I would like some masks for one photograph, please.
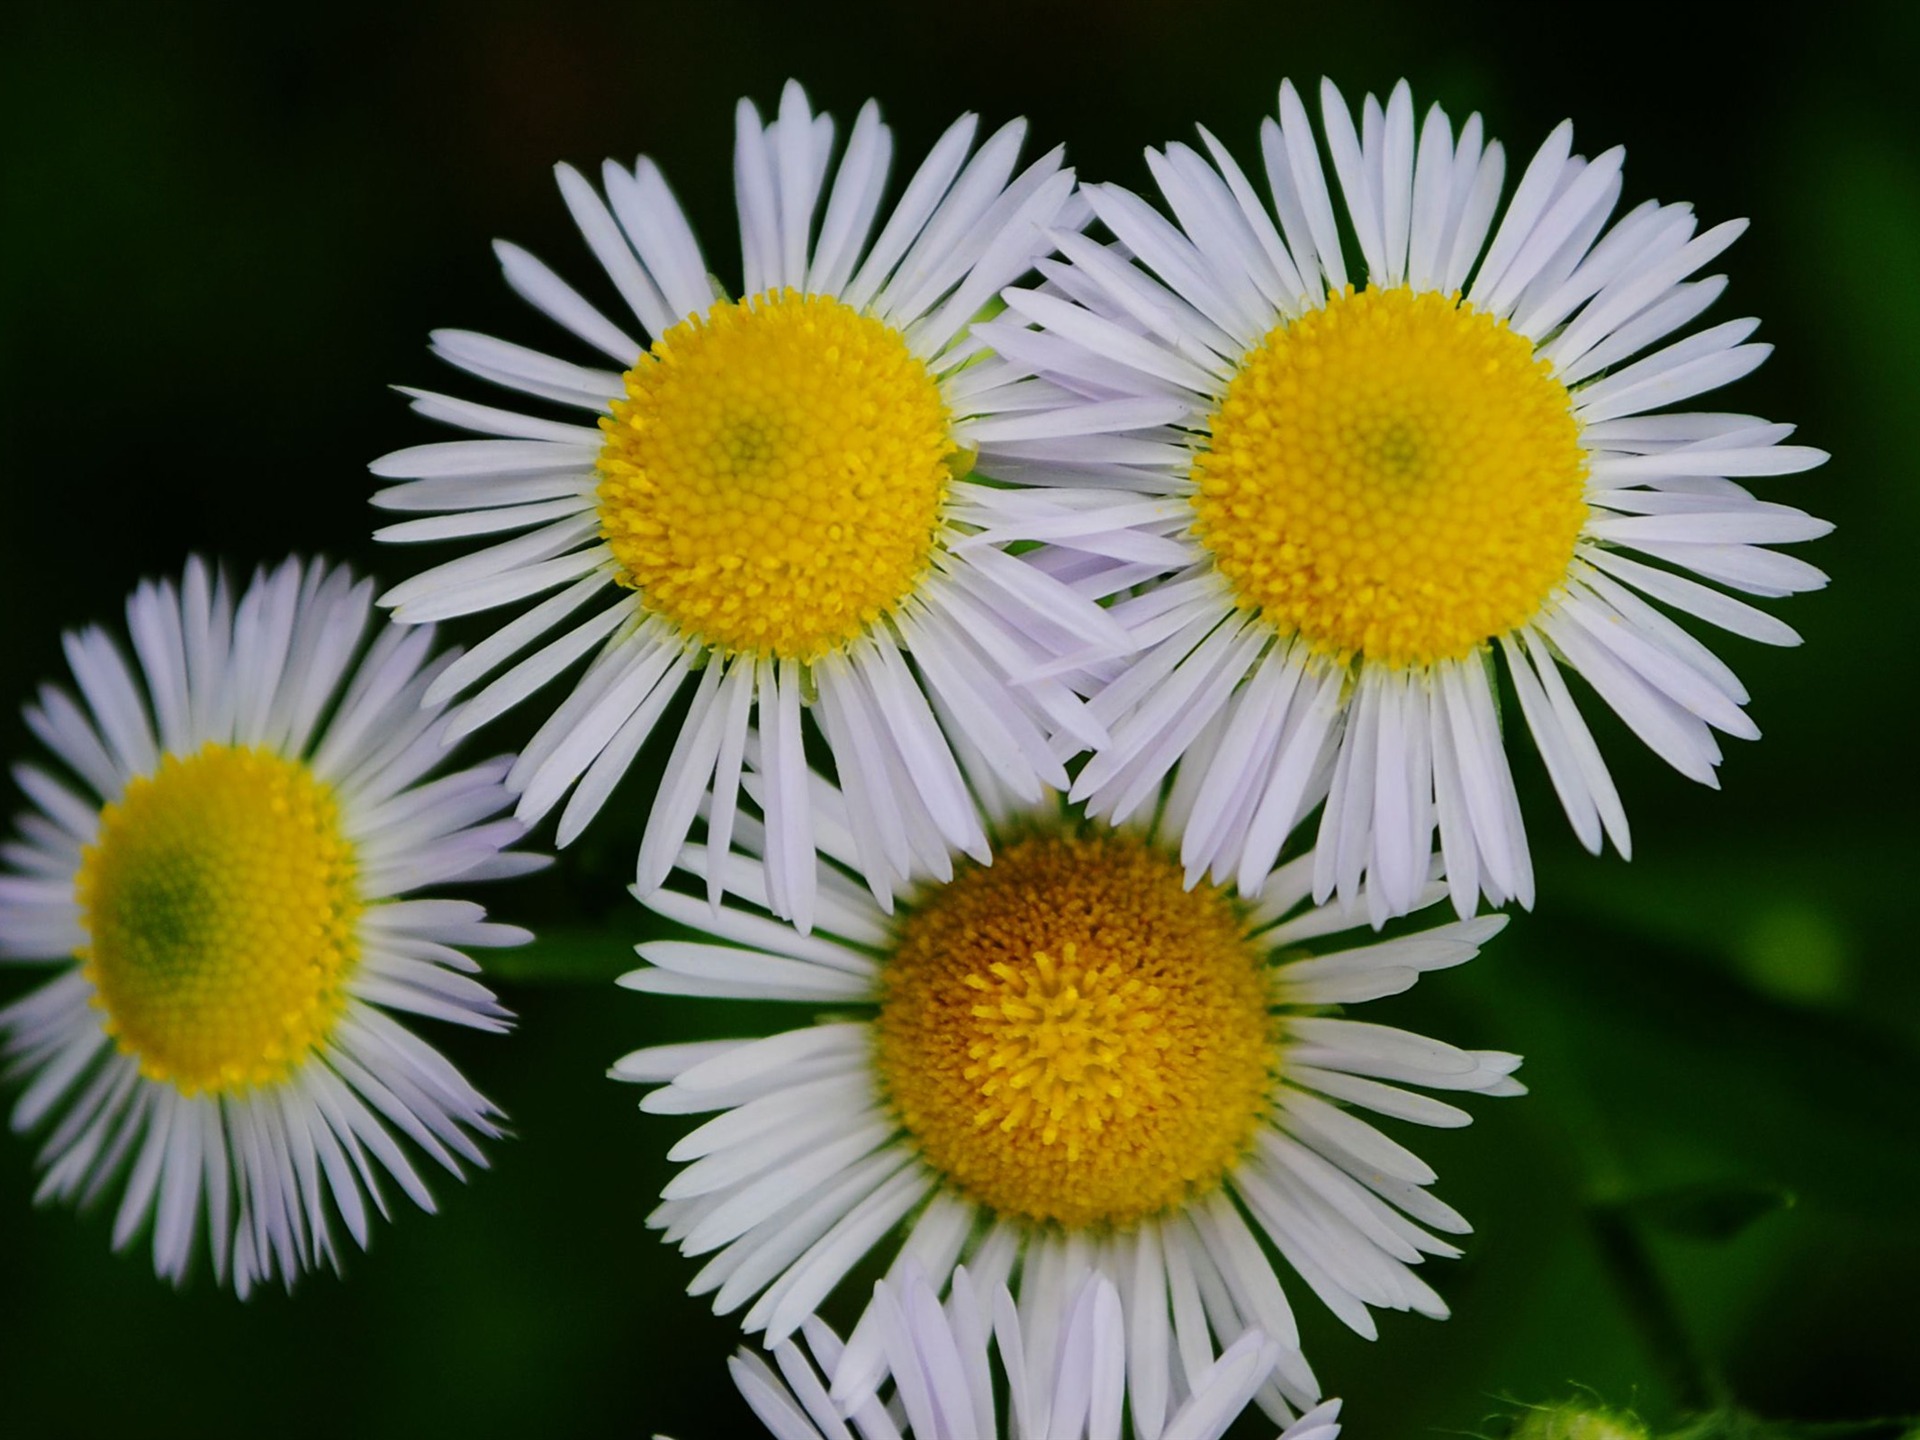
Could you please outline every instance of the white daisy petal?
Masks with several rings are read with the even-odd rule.
[[[583,448],[594,446],[598,440],[597,432],[588,427],[520,415],[514,412],[446,396],[412,387],[400,386],[396,390],[410,397],[413,411],[425,418],[488,435],[511,439],[529,440]]]
[[[23,708],[26,721],[33,734],[67,766],[98,793],[107,793],[119,784],[120,763],[108,753],[84,710],[66,691],[53,686],[42,686],[37,701]]]
[[[638,715],[654,716],[678,692],[689,668],[689,658],[657,631],[626,644],[609,643],[590,666],[575,690],[527,744],[508,777],[509,787],[521,791],[517,812],[524,821],[538,817],[571,785],[592,757],[613,746]]]
[[[884,315],[918,315],[926,313],[978,259],[983,235],[993,235],[1002,227],[987,220],[989,208],[1019,195],[1018,187],[1008,187],[1013,165],[1025,136],[1025,121],[1015,120],[1002,127],[974,153],[874,303],[875,312]],[[1014,232],[1016,241],[1025,241],[1031,221]],[[1057,204],[1044,217],[1049,223],[1059,208]]]
[[[1452,216],[1453,242],[1447,253],[1447,262],[1438,289],[1450,292],[1461,289],[1479,259],[1498,206],[1505,170],[1504,149],[1497,140],[1487,143],[1472,166],[1456,166],[1456,188]],[[1480,119],[1477,115],[1469,118],[1469,129]],[[1468,150],[1467,138],[1463,131],[1462,150]]]
[[[878,237],[873,242],[854,275],[841,292],[841,298],[851,305],[864,308],[887,281],[914,240],[918,237],[965,161],[977,132],[978,117],[969,113],[957,119],[942,136],[914,174]]]
[[[1290,80],[1281,82],[1278,126],[1263,121],[1261,140],[1270,183],[1289,244],[1301,259],[1301,273],[1310,283],[1317,279],[1308,269],[1318,270],[1334,290],[1348,284],[1342,247],[1310,120]]]
[[[1322,79],[1321,91],[1323,130],[1370,277],[1384,284],[1389,273],[1384,234],[1374,192],[1365,182],[1360,134],[1356,132],[1348,106],[1331,79]]]
[[[1764,611],[1668,571],[1659,570],[1603,548],[1596,548],[1585,556],[1590,563],[1651,596],[1683,612],[1744,637],[1772,645],[1791,646],[1801,642],[1797,631]]]
[[[642,348],[604,316],[541,261],[522,248],[505,241],[495,241],[494,249],[508,284],[529,303],[582,340],[624,364]]]
[[[1631,266],[1645,266],[1654,256],[1667,254],[1685,244],[1694,232],[1695,222],[1689,206],[1663,206],[1648,200],[1613,225],[1590,249],[1583,244],[1573,246],[1575,264],[1548,290],[1537,280],[1518,305],[1512,322],[1514,330],[1536,341],[1559,327],[1575,310]],[[1573,377],[1563,370],[1563,377],[1571,383]]]
[[[1182,295],[1204,318],[1212,333],[1227,342],[1221,348],[1229,354],[1256,338],[1258,297],[1238,264],[1223,272],[1178,229],[1143,202],[1121,188],[1103,185],[1089,188],[1087,193],[1096,213],[1128,251],[1148,267],[1172,292]],[[1156,156],[1149,166],[1180,194],[1178,179]],[[1212,370],[1219,362],[1209,357],[1205,363]]]
[[[810,264],[807,289],[815,293],[837,294],[846,284],[854,264],[872,229],[892,155],[891,132],[880,122],[878,105],[869,99],[858,113],[837,173]]]
[[[1557,337],[1542,348],[1542,356],[1558,367],[1569,366],[1689,276],[1716,258],[1745,231],[1746,220],[1727,221],[1697,236],[1669,256],[1642,267],[1631,267],[1596,296]]]
[[[543,398],[596,411],[620,391],[620,377],[614,372],[575,365],[527,348],[473,332],[442,328],[431,333],[432,350],[437,356],[478,377]]]
[[[1620,191],[1619,179],[1625,151],[1617,146],[1583,167],[1570,183],[1565,184],[1486,299],[1487,308],[1503,316],[1510,315],[1542,277],[1543,270],[1555,286],[1566,276],[1547,269],[1557,252],[1567,255],[1566,273],[1591,247],[1592,238],[1604,221]]]

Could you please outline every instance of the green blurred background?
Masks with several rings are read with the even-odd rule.
[[[1040,144],[1066,140],[1083,176],[1147,184],[1139,147],[1210,126],[1250,162],[1279,77],[1334,74],[1351,98],[1401,77],[1526,153],[1567,114],[1584,152],[1628,146],[1627,198],[1691,199],[1706,222],[1751,216],[1718,317],[1758,312],[1779,354],[1715,405],[1794,421],[1834,462],[1765,490],[1839,522],[1838,535],[1804,552],[1835,575],[1833,590],[1778,607],[1808,638],[1802,651],[1721,645],[1751,687],[1764,742],[1732,746],[1718,794],[1669,774],[1616,725],[1598,722],[1635,824],[1635,862],[1589,860],[1564,828],[1531,750],[1520,760],[1543,900],[1480,960],[1369,1012],[1468,1044],[1524,1050],[1531,1098],[1481,1106],[1471,1130],[1418,1136],[1448,1198],[1478,1223],[1467,1258],[1430,1276],[1457,1312],[1446,1325],[1389,1315],[1377,1346],[1347,1336],[1295,1286],[1317,1369],[1360,1440],[1477,1431],[1500,1397],[1545,1398],[1578,1383],[1665,1422],[1677,1400],[1666,1367],[1632,1325],[1593,1238],[1593,1205],[1692,1187],[1784,1187],[1798,1203],[1717,1241],[1658,1230],[1652,1252],[1687,1324],[1748,1406],[1818,1420],[1920,1410],[1920,966],[1912,952],[1915,567],[1914,403],[1920,314],[1919,10],[1901,3],[1847,5],[1793,26],[1675,6],[1131,0],[866,8],[845,4],[348,4],[313,7],[9,5],[0,21],[0,616],[0,750],[28,749],[14,701],[60,670],[59,626],[116,616],[124,591],[200,549],[244,570],[295,548],[349,558],[394,580],[422,562],[370,544],[369,458],[432,437],[387,383],[473,388],[426,355],[428,328],[460,325],[573,354],[498,278],[487,241],[511,236],[612,305],[552,186],[549,165],[647,152],[661,161],[723,274],[737,276],[728,169],[734,97],[771,105],[790,74],[844,122],[873,93],[911,158],[962,108],[1030,117]],[[438,1183],[443,1215],[405,1214],[347,1269],[240,1305],[199,1277],[178,1293],[154,1281],[145,1253],[107,1254],[108,1215],[32,1210],[31,1141],[0,1139],[0,1431],[13,1435],[749,1434],[720,1362],[733,1332],[680,1292],[692,1269],[642,1228],[678,1125],[641,1116],[604,1067],[637,1045],[740,1023],[737,1012],[660,1004],[607,986],[646,921],[623,892],[647,788],[642,784],[555,873],[487,897],[498,913],[556,937],[497,972],[522,1025],[510,1040],[436,1035],[512,1115],[515,1135],[475,1184]],[[528,733],[516,716],[487,737],[507,749]]]

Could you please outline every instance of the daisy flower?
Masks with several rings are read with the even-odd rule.
[[[923,1274],[914,1269],[896,1283],[883,1280],[875,1286],[875,1309],[882,1313],[891,1404],[871,1394],[850,1407],[851,1430],[824,1384],[845,1354],[837,1336],[817,1318],[806,1321],[805,1336],[812,1360],[795,1340],[782,1341],[772,1352],[777,1369],[745,1349],[729,1365],[742,1397],[778,1440],[897,1440],[903,1435],[954,1440],[995,1440],[996,1436],[1051,1437],[1061,1440],[1120,1440],[1125,1389],[1123,1302],[1113,1282],[1095,1271],[1086,1277],[1061,1328],[1044,1336],[1025,1335],[1016,1302],[1004,1285],[988,1293],[962,1267],[956,1271],[946,1305]],[[1160,1440],[1218,1440],[1246,1406],[1274,1361],[1277,1346],[1258,1330],[1249,1330],[1195,1376],[1190,1395],[1158,1434]],[[1322,1404],[1287,1428],[1279,1440],[1338,1440],[1340,1401]],[[997,1420],[996,1373],[1007,1397],[1005,1425]]]
[[[31,804],[0,854],[0,957],[59,964],[59,975],[0,1013],[0,1051],[27,1085],[11,1116],[18,1131],[58,1117],[39,1154],[39,1199],[88,1202],[119,1188],[112,1243],[124,1248],[150,1220],[156,1273],[181,1282],[203,1227],[216,1280],[239,1291],[340,1258],[336,1223],[364,1249],[372,1210],[387,1213],[379,1173],[428,1212],[435,1206],[399,1136],[452,1172],[486,1162],[475,1140],[497,1136],[497,1111],[445,1059],[394,1018],[396,1011],[498,1032],[509,1022],[463,949],[529,940],[470,902],[416,897],[425,887],[519,874],[542,862],[505,849],[523,829],[506,818],[505,759],[427,779],[444,756],[445,715],[419,701],[452,657],[429,660],[432,631],[381,626],[365,653],[373,587],[338,568],[292,560],[253,581],[239,600],[195,558],[180,585],[143,583],[126,608],[135,663],[98,627],[67,634],[64,645],[79,693],[44,685],[25,718],[59,765],[20,764],[13,774]]]
[[[938,141],[881,224],[893,140],[872,102],[861,110],[829,184],[834,124],[789,83],[772,124],[741,100],[734,170],[744,269],[743,299],[720,293],[685,218],[651,160],[603,166],[601,191],[563,164],[559,186],[584,238],[650,344],[602,313],[527,252],[497,245],[508,283],[549,318],[620,368],[594,369],[474,333],[437,331],[435,353],[476,377],[593,417],[565,423],[426,392],[411,392],[421,414],[492,438],[417,446],[374,462],[375,474],[404,481],[375,495],[377,506],[432,514],[378,531],[389,542],[487,538],[486,547],[423,572],[381,597],[402,623],[441,619],[538,600],[447,670],[428,695],[441,702],[493,677],[463,704],[451,733],[465,733],[523,700],[591,652],[591,665],[526,748],[508,778],[528,823],[560,804],[558,843],[571,842],[602,805],[677,694],[694,687],[637,855],[640,888],[659,887],[708,789],[716,846],[726,849],[744,763],[767,774],[770,904],[808,929],[813,879],[802,715],[811,709],[844,786],[895,794],[900,826],[859,858],[875,894],[885,898],[911,861],[942,866],[950,848],[981,855],[986,845],[951,738],[957,732],[1006,785],[1032,797],[1067,780],[1050,742],[1063,733],[1077,749],[1105,738],[1049,664],[1124,650],[1129,639],[1087,593],[1004,549],[1002,540],[1078,512],[1077,499],[967,478],[1075,426],[1153,421],[1164,403],[1125,401],[1095,415],[1059,413],[1057,389],[983,353],[968,323],[1086,216],[1057,148],[1015,174],[1025,122],[1009,123],[976,147],[976,116],[963,116]],[[1116,539],[1129,558],[1174,557],[1177,548],[1153,536]]]
[[[1202,129],[1207,156],[1177,143],[1146,158],[1173,218],[1113,184],[1083,190],[1115,245],[1063,233],[1042,289],[1007,292],[1011,312],[979,332],[1002,354],[1077,395],[1078,414],[1119,416],[1124,403],[1158,397],[1181,411],[1164,426],[1110,425],[1061,443],[1043,481],[1081,489],[1097,546],[1080,568],[1116,553],[1114,529],[1181,545],[1184,560],[1113,610],[1141,644],[1137,659],[1096,669],[1092,715],[1111,732],[1072,788],[1100,817],[1132,814],[1183,753],[1210,765],[1183,853],[1190,875],[1234,876],[1253,895],[1295,826],[1322,802],[1313,895],[1353,897],[1368,876],[1377,919],[1406,910],[1422,887],[1436,827],[1458,912],[1533,897],[1529,852],[1503,742],[1495,670],[1504,669],[1566,813],[1584,846],[1630,852],[1624,808],[1562,670],[1574,671],[1655,752],[1691,779],[1714,785],[1719,733],[1756,737],[1736,675],[1668,611],[1769,644],[1797,643],[1793,629],[1725,591],[1777,597],[1824,584],[1820,571],[1766,546],[1824,535],[1827,523],[1752,495],[1738,480],[1806,470],[1826,456],[1782,441],[1792,428],[1741,415],[1669,409],[1748,374],[1768,355],[1747,318],[1682,333],[1723,291],[1724,277],[1696,278],[1745,228],[1734,221],[1698,233],[1691,207],[1645,202],[1615,219],[1623,152],[1580,158],[1563,123],[1529,164],[1501,211],[1503,153],[1473,115],[1457,133],[1437,105],[1417,128],[1407,85],[1353,115],[1330,82],[1323,86],[1322,129],[1345,208],[1341,223],[1307,111],[1290,83],[1260,135],[1271,208],[1225,148]],[[1047,537],[1068,556],[1083,542],[1063,530]],[[1094,497],[1104,497],[1117,527],[1095,524]]]
[[[904,1228],[893,1262],[945,1278],[964,1259],[989,1292],[1016,1275],[1023,1322],[1034,1335],[1056,1334],[1089,1268],[1111,1276],[1125,1298],[1130,1393],[1145,1436],[1157,1430],[1174,1394],[1246,1328],[1257,1326],[1280,1345],[1261,1402],[1281,1423],[1319,1397],[1269,1247],[1353,1330],[1374,1336],[1370,1306],[1445,1316],[1446,1304],[1412,1269],[1426,1256],[1459,1253],[1429,1231],[1465,1232],[1465,1221],[1426,1190],[1435,1172],[1359,1112],[1448,1127],[1468,1123],[1463,1109],[1402,1087],[1515,1095],[1517,1055],[1471,1051],[1328,1012],[1333,1007],[1407,990],[1425,971],[1464,963],[1504,922],[1498,915],[1387,938],[1335,936],[1365,922],[1364,905],[1307,905],[1312,856],[1282,866],[1254,904],[1219,886],[1186,886],[1177,851],[1190,790],[1176,783],[1150,828],[1087,822],[1052,797],[1038,805],[991,796],[992,866],[961,857],[948,878],[904,887],[890,916],[840,868],[822,869],[817,934],[804,935],[765,914],[759,826],[738,826],[725,908],[667,888],[645,899],[654,912],[712,937],[644,943],[627,987],[659,994],[793,1001],[832,1013],[769,1036],[674,1044],[637,1051],[614,1066],[614,1077],[655,1086],[641,1106],[654,1113],[714,1115],[670,1150],[683,1164],[648,1223],[688,1255],[709,1257],[690,1287],[776,1344],[791,1335],[863,1257]],[[857,860],[858,810],[816,779],[816,844],[841,868]],[[870,1310],[835,1381],[842,1400],[879,1375],[885,1327]],[[689,845],[682,863],[704,875],[715,855]]]

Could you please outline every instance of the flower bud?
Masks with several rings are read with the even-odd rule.
[[[1629,1412],[1573,1403],[1563,1403],[1532,1408],[1513,1432],[1511,1440],[1649,1440],[1649,1432],[1641,1421]]]

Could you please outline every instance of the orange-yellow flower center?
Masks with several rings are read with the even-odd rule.
[[[967,468],[937,383],[897,330],[832,298],[787,291],[724,303],[673,328],[625,375],[626,395],[602,421],[599,497],[600,528],[619,564],[620,579],[683,632],[729,653],[811,660],[855,640],[916,589],[928,570],[950,478]]]
[[[1460,656],[1530,620],[1565,578],[1585,519],[1586,458],[1568,393],[1525,338],[1449,294],[1399,288],[1335,294],[1326,305],[1276,328],[1246,356],[1209,424],[1210,436],[1194,464],[1196,531],[1245,608],[1258,610],[1281,634],[1297,633],[1320,653],[1408,667]]]
[[[1211,1191],[1246,1151],[1267,1108],[1277,1056],[1262,950],[1248,939],[1244,909],[1219,888],[1186,889],[1176,858],[1123,831],[1034,835],[1001,849],[989,868],[964,862],[952,880],[905,913],[884,976],[877,1063],[886,1092],[925,1159],[960,1191],[1003,1216],[1077,1227],[1127,1225]]]
[[[122,798],[101,812],[98,840],[86,850],[76,881],[76,897],[88,942],[77,954],[95,988],[105,1029],[151,1080],[169,1082],[184,1093],[233,1090],[285,1079],[328,1034],[345,1003],[345,986],[358,960],[357,920],[361,911],[352,847],[342,834],[333,793],[302,764],[261,750],[210,743],[189,757],[166,756],[155,774],[131,780]]]

